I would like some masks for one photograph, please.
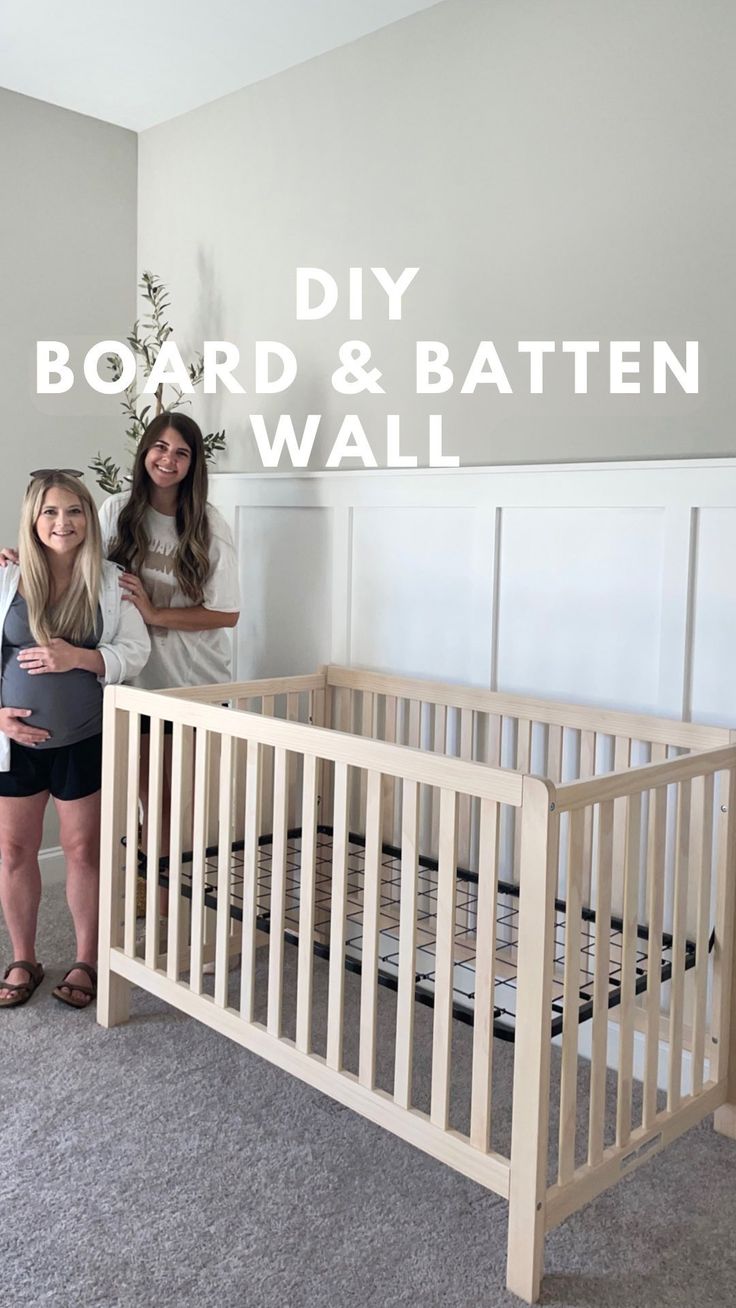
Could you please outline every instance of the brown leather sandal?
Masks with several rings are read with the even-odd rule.
[[[73,1008],[86,1009],[97,995],[97,971],[93,966],[77,960],[68,970],[61,982],[52,991],[53,997]],[[71,983],[67,979],[74,970],[80,970],[86,973],[91,983],[90,987],[79,983]],[[74,990],[86,996],[85,1000],[80,1000],[73,997]]]
[[[13,962],[6,968],[0,988],[9,990],[14,992],[10,997],[0,998],[0,1007],[11,1007],[23,1005],[29,1000],[44,978],[43,966],[39,963],[33,963],[23,960]],[[6,980],[12,970],[16,968],[26,970],[29,980],[24,983],[11,983]]]

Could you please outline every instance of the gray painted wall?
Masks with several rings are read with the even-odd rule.
[[[0,479],[0,535],[2,543],[15,542],[20,503],[30,469],[42,466],[74,466],[84,469],[99,448],[116,455],[122,451],[122,428],[117,402],[78,386],[63,396],[35,396],[35,340],[60,339],[71,345],[73,366],[94,341],[128,332],[135,312],[136,254],[136,134],[6,90],[0,90],[0,173],[3,195],[0,207],[0,249],[3,311],[0,315],[0,353],[3,381],[2,475]],[[49,808],[43,845],[57,844],[56,818]]]
[[[0,479],[0,529],[3,541],[13,538],[28,471],[39,466],[86,466],[98,449],[120,455],[124,431],[117,399],[96,394],[83,384],[64,395],[36,396],[36,340],[61,339],[71,347],[71,363],[80,376],[83,353],[95,341],[127,334],[135,314],[136,254],[136,181],[137,139],[135,133],[0,88],[0,172],[3,194],[0,216],[3,311],[0,315],[0,355],[3,377],[3,475]]]
[[[139,260],[171,282],[176,338],[191,347],[205,337],[235,340],[242,350],[241,381],[253,391],[252,340],[283,339],[300,357],[300,378],[285,395],[197,398],[192,412],[209,426],[228,426],[230,449],[220,468],[260,468],[247,421],[247,413],[324,413],[324,432],[311,465],[321,468],[343,414],[358,412],[383,463],[386,412],[403,415],[405,450],[427,460],[426,417],[433,411],[444,413],[446,449],[469,463],[731,454],[730,335],[735,287],[733,258],[736,85],[732,71],[736,10],[727,0],[633,0],[591,4],[589,0],[448,0],[436,7],[142,134],[139,141]],[[293,273],[298,264],[326,267],[345,285],[348,265],[421,266],[401,323],[389,323],[377,287],[366,291],[366,321],[350,323],[344,305],[324,322],[295,323]],[[603,361],[591,365],[591,394],[574,397],[570,357],[547,363],[544,395],[529,395],[528,363],[517,355],[516,342],[523,339],[634,339],[642,342],[642,395],[611,397]],[[412,343],[419,337],[446,340],[462,378],[479,340],[494,339],[516,393],[501,397],[488,387],[470,395],[415,396]],[[688,336],[701,341],[701,395],[653,396],[648,361],[652,338],[663,338],[679,349]],[[339,343],[355,335],[370,342],[388,394],[347,399],[330,388]]]

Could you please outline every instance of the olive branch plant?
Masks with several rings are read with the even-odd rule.
[[[152,396],[141,395],[141,389],[149,376],[163,344],[172,334],[173,330],[166,316],[170,303],[167,287],[157,275],[144,270],[138,288],[147,307],[142,318],[136,320],[126,340],[138,361],[137,376],[121,394],[121,405],[128,424],[126,434],[131,461],[135,455],[139,442],[148,423],[165,410],[170,411],[187,406],[190,402],[179,387],[172,383],[160,382]],[[124,490],[126,476],[111,457],[98,453],[89,465],[101,489],[109,495]],[[213,462],[218,451],[225,449],[226,437],[223,430],[207,434],[203,437],[207,462]],[[191,384],[195,387],[203,380],[203,359],[200,352],[186,367]],[[105,360],[112,380],[118,381],[122,375],[122,360],[118,354],[109,354]],[[166,391],[173,392],[173,396],[165,396]]]

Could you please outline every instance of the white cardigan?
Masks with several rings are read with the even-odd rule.
[[[100,603],[103,624],[100,642],[97,647],[104,661],[105,673],[97,679],[104,685],[124,682],[135,677],[146,664],[150,651],[150,641],[147,629],[139,612],[132,602],[123,602],[119,579],[122,569],[112,562],[103,561]],[[0,636],[4,628],[5,619],[20,582],[20,568],[13,564],[7,564],[0,572]],[[10,765],[10,738],[0,730],[0,772],[8,772]]]

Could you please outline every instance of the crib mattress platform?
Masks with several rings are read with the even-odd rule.
[[[515,1035],[519,886],[499,879],[495,926],[494,1035],[513,1042]],[[578,1022],[592,1018],[596,950],[607,949],[607,1005],[612,1009],[621,1002],[623,923],[617,915],[600,925],[593,910],[582,907],[579,937],[580,944]],[[456,870],[455,930],[453,956],[453,1014],[457,1020],[474,1023],[477,886],[477,874],[458,866]],[[433,1007],[437,918],[437,862],[420,856],[417,892],[415,1000]],[[401,850],[385,843],[382,847],[382,862],[379,937],[379,983],[394,990],[398,984]],[[346,969],[360,973],[362,956],[364,839],[350,832],[347,855],[347,903],[344,944]],[[329,958],[332,833],[330,827],[318,827],[315,872],[314,954]],[[663,983],[671,979],[673,968],[672,936],[665,932],[653,943],[647,925],[637,925],[636,994],[644,992],[655,969]],[[555,961],[550,1016],[550,1036],[562,1034],[567,924],[567,907],[563,898],[555,901]],[[301,833],[297,828],[288,833],[286,872],[285,941],[298,944],[300,895]],[[270,903],[272,848],[270,836],[260,837],[256,928],[267,934],[271,927]],[[229,916],[242,922],[244,873],[243,841],[237,841],[231,846]],[[206,849],[204,905],[212,910],[218,907],[218,847],[211,846]],[[192,852],[182,856],[181,894],[192,899]],[[696,943],[686,939],[683,964],[686,971],[696,962]],[[159,885],[169,887],[168,857],[159,860]],[[139,874],[146,878],[146,856],[139,853]]]

